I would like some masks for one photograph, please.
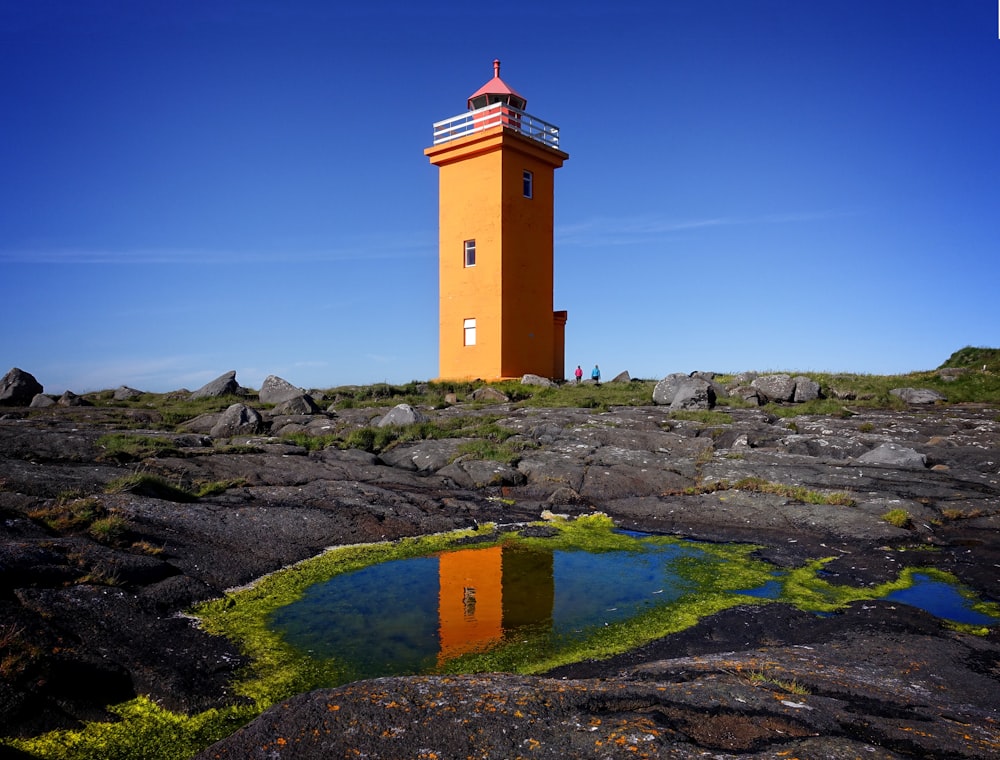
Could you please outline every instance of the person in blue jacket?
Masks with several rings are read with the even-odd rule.
[[[600,371],[599,366],[595,364],[595,366],[591,373],[591,377],[595,384],[600,385],[600,379],[601,375]]]

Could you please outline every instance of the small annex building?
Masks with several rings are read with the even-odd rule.
[[[433,145],[423,152],[439,170],[439,380],[481,379],[491,381],[533,374],[557,380],[564,379],[566,311],[553,311],[554,289],[554,173],[569,156],[559,148],[559,128],[526,113],[527,101],[500,78],[500,60],[494,60],[494,77],[467,99],[467,112],[435,123]]]

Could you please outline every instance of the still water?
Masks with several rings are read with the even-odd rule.
[[[389,561],[337,576],[308,588],[300,599],[274,612],[268,624],[288,645],[318,660],[335,660],[346,665],[348,678],[359,678],[432,672],[465,655],[528,642],[535,648],[554,648],[595,635],[600,630],[658,608],[724,590],[744,598],[779,599],[784,589],[782,572],[772,568],[762,577],[770,579],[748,588],[725,578],[732,572],[723,553],[709,551],[696,542],[653,543],[632,551],[545,550],[509,545],[455,550],[431,556]],[[948,620],[976,625],[994,625],[998,620],[973,609],[971,602],[952,585],[915,573],[910,589],[892,591],[883,598],[918,607]]]

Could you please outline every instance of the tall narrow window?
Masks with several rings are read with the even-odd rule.
[[[523,194],[525,198],[533,198],[533,172],[525,170],[523,172]]]
[[[476,345],[476,319],[464,319],[464,346],[472,346]]]
[[[464,267],[471,267],[476,265],[476,245],[475,240],[466,240],[464,244]]]

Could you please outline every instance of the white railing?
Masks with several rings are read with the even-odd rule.
[[[526,136],[554,148],[559,148],[559,128],[517,109],[502,103],[496,103],[489,106],[471,111],[434,123],[433,143],[435,145],[498,126],[502,126],[513,129]]]

